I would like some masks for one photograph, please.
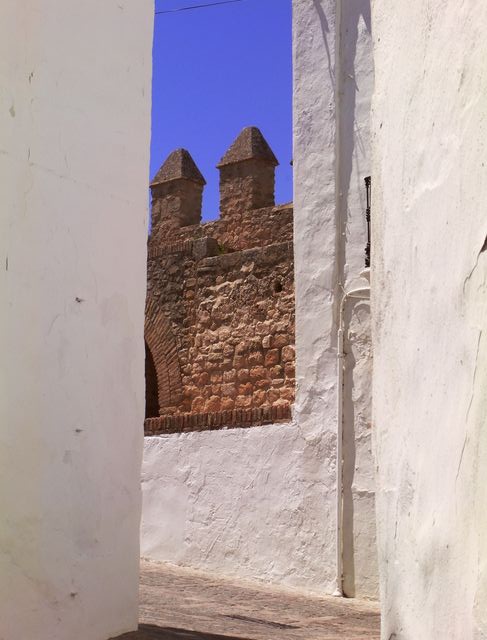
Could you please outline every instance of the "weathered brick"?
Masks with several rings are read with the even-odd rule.
[[[273,337],[272,335],[268,335],[263,338],[262,339],[262,347],[266,349],[267,349],[271,348],[272,344]]]
[[[237,396],[237,389],[235,385],[236,384],[227,383],[229,384],[224,384],[221,386],[221,390],[222,396],[233,397]]]
[[[197,413],[204,410],[205,403],[205,399],[200,396],[198,396],[193,399],[191,406],[191,411]]]
[[[280,399],[280,394],[279,390],[275,389],[269,389],[267,392],[267,400],[272,404],[276,402]]]
[[[228,344],[225,344],[223,347],[223,355],[227,357],[232,357],[234,353],[234,349],[232,345]]]
[[[234,408],[235,404],[233,399],[229,397],[223,397],[221,400],[221,409],[222,411],[231,410]]]
[[[294,347],[290,346],[287,346],[282,348],[282,361],[288,363],[286,362],[290,362],[294,363],[295,359],[295,352]]]
[[[242,356],[235,356],[233,360],[233,364],[234,366],[237,370],[246,367],[248,363],[246,357]]]
[[[294,400],[294,389],[285,387],[280,390],[280,395],[281,399],[288,400],[286,401],[293,402]]]
[[[245,408],[250,408],[252,404],[252,396],[248,396],[240,395],[236,397],[235,402],[235,407],[240,409]]]
[[[249,354],[248,357],[248,362],[250,366],[252,366],[259,365],[264,363],[264,357],[262,353],[257,351],[254,352]]]
[[[283,369],[281,365],[276,365],[269,368],[269,373],[272,379],[273,378],[282,378],[283,373]]]
[[[255,382],[255,381],[267,378],[268,374],[268,371],[266,367],[262,366],[256,366],[258,367],[254,367],[247,373],[249,373],[249,377]]]
[[[262,390],[258,390],[253,392],[253,402],[254,406],[260,406],[266,402],[267,400],[267,395],[266,391]]]
[[[276,379],[272,379],[271,382],[272,386],[276,388],[279,388],[284,386],[284,382],[285,382],[283,378],[280,378]]]
[[[202,386],[207,385],[210,381],[210,377],[209,373],[205,371],[198,376],[198,385]]]
[[[288,335],[286,334],[278,334],[274,336],[273,337],[273,347],[276,348],[281,348],[285,346],[289,345],[290,339]]]
[[[223,374],[223,381],[226,382],[232,382],[236,380],[237,374],[235,370],[231,369],[232,370],[224,371]]]
[[[295,378],[295,366],[293,362],[287,362],[284,368],[285,374],[287,378]]]
[[[271,349],[266,353],[265,358],[265,363],[266,367],[272,367],[273,365],[277,365],[280,361],[280,351],[277,349]]]
[[[241,370],[237,370],[236,374],[238,382],[247,382],[249,379],[249,370],[247,369],[239,369]]]
[[[244,383],[246,384],[241,384],[239,385],[237,390],[239,395],[248,395],[252,394],[254,389],[252,384],[250,383]]]
[[[205,405],[205,411],[208,412],[215,412],[220,411],[221,402],[219,397],[217,396],[211,396]]]

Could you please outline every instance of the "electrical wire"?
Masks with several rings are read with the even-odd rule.
[[[219,0],[221,1],[197,5],[183,7],[175,9],[164,10],[156,11],[155,15],[179,12],[210,7],[214,7],[214,6],[246,1],[244,0]]]

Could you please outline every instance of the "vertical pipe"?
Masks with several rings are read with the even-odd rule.
[[[339,314],[339,322],[337,338],[337,433],[336,456],[336,476],[337,480],[336,495],[336,570],[335,591],[333,595],[339,597],[343,597],[343,559],[342,555],[343,537],[343,428],[343,392],[344,370],[344,338],[345,334],[344,319],[344,311],[347,300],[351,298],[356,299],[369,299],[370,295],[370,286],[350,290],[344,294],[341,300]]]

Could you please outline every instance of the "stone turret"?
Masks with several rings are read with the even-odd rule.
[[[220,210],[223,218],[253,209],[268,207],[274,205],[275,167],[279,164],[274,154],[260,131],[257,127],[246,127],[240,134],[223,157],[217,167],[220,171]]]
[[[199,224],[201,220],[202,200],[203,189],[206,182],[188,151],[184,149],[179,149],[172,152],[163,164],[150,184],[152,199],[152,224],[150,240],[150,244],[154,246],[171,240],[171,233],[185,226]]]

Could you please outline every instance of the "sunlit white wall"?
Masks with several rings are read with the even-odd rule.
[[[136,627],[137,609],[139,482],[144,406],[143,329],[150,118],[150,85],[153,6],[151,0],[63,1],[3,0],[0,10],[0,285],[2,305],[0,327],[0,637],[27,640],[103,640]]]
[[[379,483],[378,491],[379,545],[383,602],[383,638],[426,640],[476,640],[487,637],[487,444],[486,419],[487,395],[487,292],[486,211],[487,189],[487,64],[487,5],[481,0],[458,2],[399,0],[393,6],[375,0],[373,13],[376,83],[373,111],[374,171],[373,225],[374,419],[377,432]]]

